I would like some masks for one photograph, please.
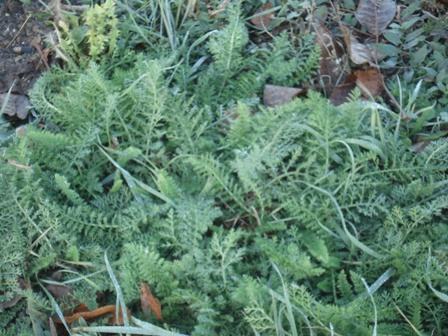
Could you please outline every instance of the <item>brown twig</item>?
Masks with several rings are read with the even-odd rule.
[[[92,311],[86,311],[75,313],[69,316],[64,316],[64,320],[68,323],[72,323],[77,320],[81,318],[86,319],[84,320],[95,318],[102,316],[106,314],[115,314],[116,310],[117,310],[115,305],[109,305],[94,310]],[[54,323],[62,323],[62,320],[59,318],[53,318]],[[121,319],[123,318],[121,307],[119,309],[119,314],[118,318]],[[126,307],[128,317],[130,317],[130,313],[128,309]]]
[[[20,34],[24,28],[26,24],[34,13],[34,12],[32,13],[27,17],[25,21],[22,25],[17,33],[7,46],[6,49],[8,49],[17,38]]]
[[[38,36],[31,41],[30,45],[34,47],[35,47],[39,54],[41,59],[45,65],[48,71],[50,71],[50,67],[40,46],[41,37],[39,36]]]

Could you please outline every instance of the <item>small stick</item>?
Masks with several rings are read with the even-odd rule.
[[[48,63],[46,59],[44,54],[43,53],[39,43],[41,39],[39,35],[38,37],[37,37],[31,41],[30,45],[36,48],[38,52],[41,59],[45,65],[48,71],[50,71],[50,68]]]
[[[6,49],[8,49],[16,39],[22,31],[34,12],[32,13],[27,17],[25,21],[22,25],[17,33],[11,41],[7,46]]]

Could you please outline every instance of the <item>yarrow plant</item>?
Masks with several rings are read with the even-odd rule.
[[[115,57],[90,60],[75,67],[55,68],[41,77],[29,94],[40,123],[26,125],[3,149],[4,164],[0,165],[0,230],[5,243],[0,247],[0,319],[1,335],[43,333],[49,331],[48,317],[64,321],[81,302],[91,310],[106,305],[128,306],[131,315],[125,327],[105,327],[106,320],[72,322],[71,327],[87,332],[132,333],[131,323],[145,329],[148,334],[235,335],[296,335],[445,334],[446,271],[448,229],[445,218],[448,201],[446,194],[447,144],[445,137],[431,143],[419,152],[411,151],[402,137],[396,137],[397,119],[374,104],[359,101],[359,91],[350,102],[336,108],[317,92],[271,109],[260,105],[258,99],[264,84],[289,85],[308,80],[317,66],[319,52],[307,37],[299,37],[300,51],[281,34],[262,49],[252,49],[241,4],[235,3],[224,10],[229,14],[221,20],[222,30],[169,56],[152,45],[147,52],[129,52],[118,47],[123,41],[117,41]],[[141,283],[147,284],[162,306],[163,322],[140,308]],[[108,0],[102,8],[115,18]],[[202,57],[191,50],[203,43]],[[298,78],[285,73],[290,65]],[[68,289],[62,294],[54,291],[54,286]],[[95,56],[112,50],[99,48]]]

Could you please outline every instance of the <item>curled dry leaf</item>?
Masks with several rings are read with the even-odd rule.
[[[380,72],[376,69],[372,69],[368,70],[359,70],[355,71],[356,79],[356,84],[362,93],[365,98],[375,98],[379,96],[384,90],[383,83],[383,77]]]
[[[321,52],[321,58],[319,62],[320,67],[319,70],[320,81],[328,97],[331,96],[334,88],[339,82],[343,72],[345,61],[344,57],[345,55],[344,51],[341,45],[321,21],[315,21],[315,44],[319,45]]]
[[[270,25],[272,18],[272,13],[268,12],[268,13],[252,18],[251,22],[257,27],[262,29],[267,27]],[[267,2],[258,9],[255,13],[255,15],[262,13],[269,10],[273,8],[273,5],[269,2]]]
[[[360,43],[347,27],[343,27],[344,39],[346,43],[348,51],[349,56],[352,62],[358,65],[368,63],[373,66],[375,64],[375,60],[373,55],[367,45]]]
[[[158,320],[163,320],[161,308],[161,305],[158,299],[155,298],[152,294],[147,284],[143,282],[141,282],[140,286],[141,292],[140,296],[142,309],[145,314],[149,314],[151,310],[155,315]]]
[[[117,308],[115,305],[110,305],[108,306],[101,307],[92,311],[83,311],[77,312],[71,315],[65,316],[64,315],[64,319],[66,323],[72,323],[81,318],[87,320],[95,318],[100,317],[107,314],[113,314],[114,316],[109,322],[110,324],[115,325],[122,325],[124,324],[123,320],[123,316],[121,308],[118,309],[118,318],[114,318]],[[52,320],[56,323],[63,323],[59,318],[55,318]],[[130,313],[127,308],[127,314],[130,319]]]
[[[305,90],[296,88],[287,87],[271,85],[265,85],[263,95],[263,101],[265,106],[272,107],[288,103],[289,102],[300,94],[306,91]]]
[[[6,107],[4,114],[11,116],[15,116],[22,120],[27,117],[30,109],[30,104],[29,100],[26,96],[14,94],[10,94]],[[7,94],[0,94],[0,108],[6,99]]]
[[[377,69],[371,69],[369,70],[358,70],[353,74],[346,77],[344,83],[338,86],[334,89],[333,93],[330,97],[330,101],[331,101],[333,105],[338,106],[346,102],[350,94],[356,86],[361,90],[363,98],[366,99],[376,98],[384,91],[382,76]]]
[[[57,283],[61,278],[61,272],[53,272],[52,279],[56,282],[47,284],[46,287],[52,296],[57,300],[64,300],[66,304],[61,308],[65,309],[64,306],[75,306],[75,308],[69,310],[64,313],[64,320],[68,323],[72,323],[81,318],[85,320],[93,319],[108,314],[113,314],[109,321],[109,324],[114,325],[123,325],[123,315],[120,307],[118,310],[118,316],[116,316],[117,306],[113,305],[106,306],[90,311],[86,304],[78,301],[72,297],[73,289],[70,285],[67,286]],[[58,318],[53,318],[54,323],[62,323],[62,321]],[[128,317],[130,315],[129,309],[127,310]]]
[[[360,0],[357,10],[355,12],[355,16],[360,23],[367,28],[370,33],[376,36],[380,35],[387,27],[390,23],[394,17],[396,13],[396,3],[392,0]]]

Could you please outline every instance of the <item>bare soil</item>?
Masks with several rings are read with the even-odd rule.
[[[17,94],[26,95],[42,72],[48,70],[47,66],[51,66],[51,55],[45,48],[44,39],[54,30],[50,22],[48,21],[51,17],[43,5],[38,1],[33,1],[29,6],[17,0],[7,0],[5,1],[0,1],[0,94],[7,92],[12,86],[12,92]]]

